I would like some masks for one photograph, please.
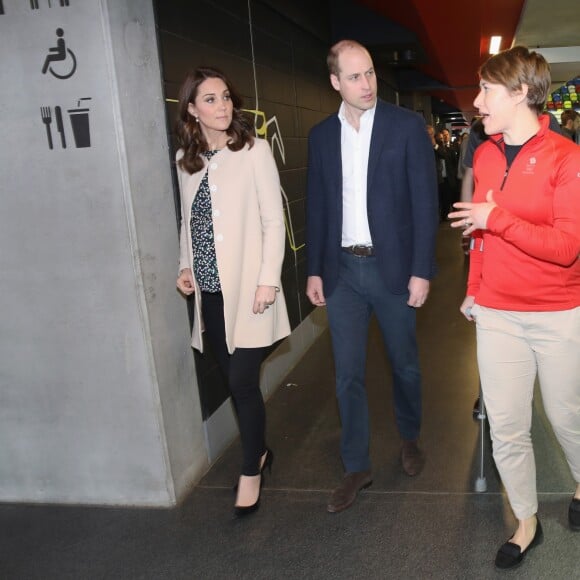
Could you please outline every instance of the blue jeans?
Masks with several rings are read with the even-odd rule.
[[[419,436],[421,417],[421,380],[416,339],[416,321],[415,310],[407,305],[408,293],[399,295],[389,292],[381,279],[375,257],[359,257],[342,251],[338,284],[330,296],[326,296],[327,308],[332,341],[336,375],[336,390],[342,426],[341,443],[341,455],[346,472],[364,471],[370,469],[369,444],[369,418],[365,378],[369,324],[372,312],[376,315],[392,367],[395,416],[401,439],[414,440]]]

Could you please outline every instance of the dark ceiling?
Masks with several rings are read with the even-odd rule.
[[[387,66],[394,72],[399,90],[405,92],[421,92],[432,96],[432,111],[439,116],[449,116],[453,113],[463,115],[468,121],[475,112],[473,102],[478,90],[478,68],[488,58],[489,40],[492,35],[502,35],[502,49],[508,48],[521,37],[530,47],[538,48],[568,47],[568,54],[578,54],[572,60],[580,61],[580,47],[569,46],[578,42],[580,26],[580,3],[575,0],[431,0],[334,0],[329,3],[332,16],[332,39],[353,38],[368,46],[378,68]],[[567,62],[561,72],[556,62],[551,66],[570,79],[580,73],[580,62]]]

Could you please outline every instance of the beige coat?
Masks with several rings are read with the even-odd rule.
[[[291,333],[280,278],[285,246],[285,229],[278,171],[267,141],[256,139],[251,149],[246,146],[236,153],[226,148],[215,154],[209,162],[208,179],[211,195],[216,256],[224,303],[226,342],[230,354],[238,347],[247,348],[268,346]],[[177,168],[181,195],[180,270],[193,267],[193,254],[190,223],[192,204],[208,164],[206,160],[204,169],[191,175]],[[276,286],[279,290],[274,303],[262,314],[252,312],[256,288],[260,285]],[[191,346],[203,352],[201,306],[201,293],[194,275],[195,295],[195,316]],[[184,154],[179,151],[177,160]]]

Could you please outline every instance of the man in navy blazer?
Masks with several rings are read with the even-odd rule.
[[[339,512],[351,506],[359,491],[372,483],[369,449],[369,421],[365,381],[366,351],[370,318],[373,311],[377,317],[393,370],[393,389],[397,426],[402,440],[401,456],[404,472],[416,476],[424,465],[424,456],[417,443],[421,420],[421,379],[416,341],[415,310],[424,304],[435,269],[435,241],[438,224],[437,178],[433,152],[423,119],[415,113],[377,99],[377,81],[371,57],[367,50],[356,41],[344,40],[331,47],[328,58],[331,85],[341,94],[342,104],[338,112],[314,127],[309,136],[307,203],[307,250],[308,268],[307,295],[315,306],[327,306],[336,370],[336,388],[342,427],[341,454],[345,472],[342,482],[333,492],[327,507],[329,512]]]

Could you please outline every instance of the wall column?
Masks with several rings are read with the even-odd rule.
[[[0,215],[0,501],[141,505],[173,505],[208,466],[186,309],[175,288],[178,245],[164,106],[152,3],[144,0],[40,0],[33,2],[4,0],[0,23],[0,120],[4,136],[1,142]]]

